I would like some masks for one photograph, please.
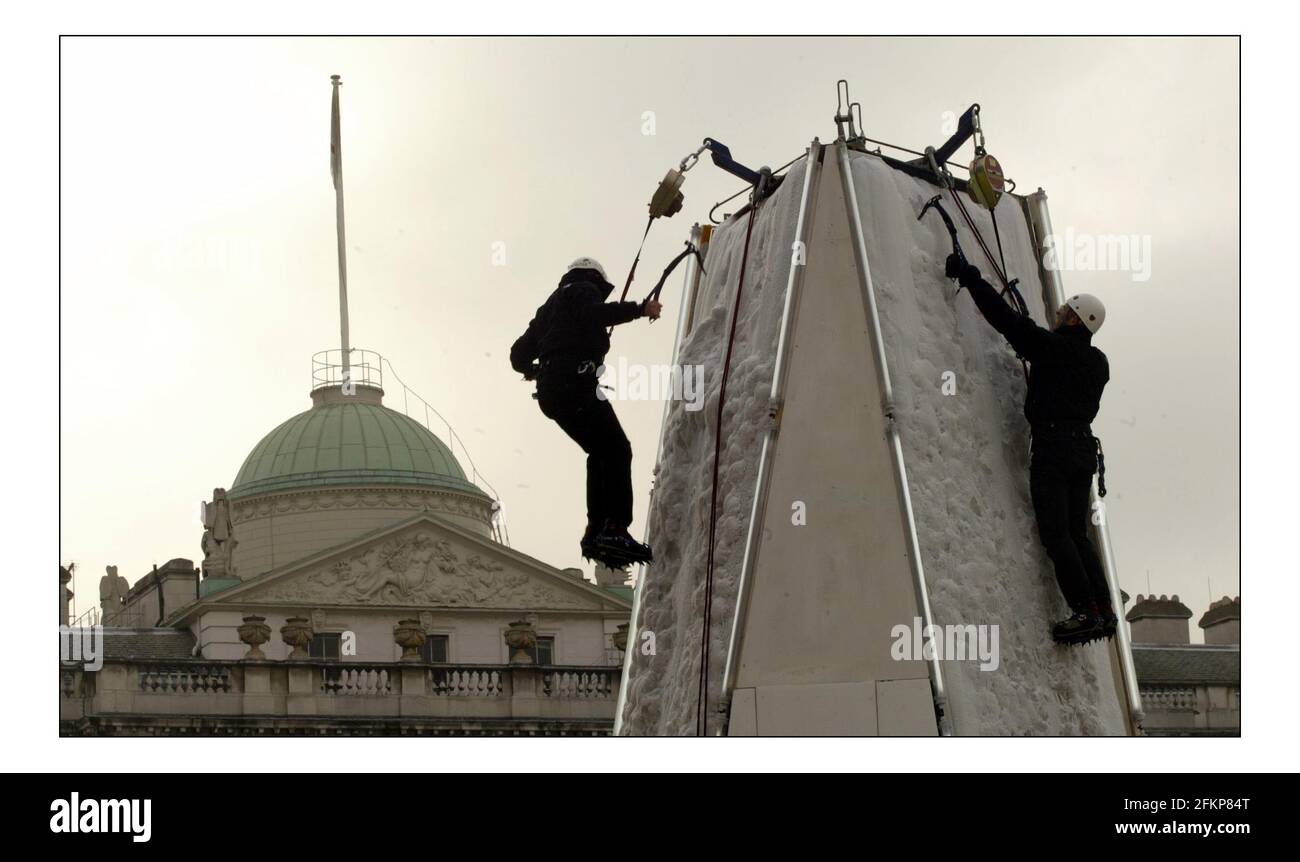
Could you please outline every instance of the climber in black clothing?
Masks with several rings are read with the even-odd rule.
[[[598,261],[584,257],[573,261],[554,292],[539,309],[523,335],[511,346],[511,366],[528,380],[537,380],[537,397],[542,412],[559,425],[587,454],[587,526],[581,541],[582,555],[615,567],[651,560],[650,548],[633,540],[627,530],[632,521],[631,448],[611,405],[598,389],[599,370],[610,345],[607,328],[643,317],[658,319],[661,311],[660,302],[605,302],[613,289]]]
[[[1053,637],[1063,643],[1077,643],[1114,635],[1117,622],[1102,564],[1088,535],[1090,489],[1098,464],[1098,443],[1089,426],[1098,411],[1102,392],[1110,377],[1107,357],[1090,343],[1106,314],[1100,301],[1089,294],[1073,295],[1056,313],[1055,329],[1049,331],[1010,307],[972,264],[954,252],[947,260],[945,273],[969,291],[979,311],[1031,367],[1024,411],[1032,432],[1030,488],[1041,541],[1053,563],[1060,588],[1074,615],[1053,626]]]

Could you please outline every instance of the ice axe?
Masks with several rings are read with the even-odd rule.
[[[968,262],[960,245],[954,222],[944,208],[941,201],[941,195],[936,195],[927,201],[917,218],[918,221],[922,220],[925,214],[932,208],[936,210],[944,223],[950,236],[953,247],[953,251],[961,260],[964,265]]]
[[[658,300],[667,278],[682,261],[689,256],[693,256],[698,263],[701,274],[705,272],[704,261],[697,247],[688,240],[685,244],[687,248],[676,256],[668,265],[655,286],[647,296],[643,303]]]
[[[931,208],[935,209],[943,220],[951,239],[954,252],[966,263],[966,258],[960,244],[954,222],[944,208],[941,201],[941,195],[936,195],[928,200],[916,219],[920,222]]]

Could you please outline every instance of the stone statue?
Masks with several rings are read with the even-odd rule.
[[[118,574],[117,566],[110,565],[106,567],[106,575],[101,578],[99,589],[100,598],[101,614],[105,624],[111,624],[123,609],[129,589],[129,585],[126,579]]]
[[[203,577],[235,577],[233,553],[238,541],[233,537],[233,528],[225,489],[215,488],[212,495],[212,501],[203,505],[203,520],[205,529],[202,538],[202,549],[204,553],[203,570]]]

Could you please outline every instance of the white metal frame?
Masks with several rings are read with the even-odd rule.
[[[1132,652],[1131,637],[1125,613],[1112,544],[1109,533],[1109,517],[1103,503],[1101,523],[1096,525],[1095,534],[1101,547],[1101,557],[1114,609],[1118,619],[1116,642],[1130,720],[1135,732],[1140,732],[1145,717]],[[1040,189],[1024,198],[1031,225],[1035,233],[1040,256],[1045,250],[1044,243],[1054,236],[1045,191]],[[1040,269],[1044,286],[1049,295],[1044,299],[1049,301],[1048,317],[1065,302],[1065,291],[1059,268],[1045,266],[1040,258]],[[1090,511],[1096,509],[1100,501],[1095,483],[1090,493]]]
[[[627,688],[630,680],[633,652],[638,646],[638,621],[647,567],[641,564],[633,593],[633,605],[629,625],[628,638],[623,659],[623,669],[616,706],[614,736],[621,735]],[[672,362],[675,367],[678,362],[680,349],[692,317],[699,286],[699,269],[694,256],[687,258],[682,297],[678,311],[679,315],[672,354]],[[672,402],[666,399],[664,407],[655,462],[656,471],[662,456],[663,446],[663,436]],[[653,487],[647,512],[644,541],[648,546],[651,542],[649,511],[653,507],[654,493]],[[697,222],[690,231],[690,242],[698,247],[701,235],[701,227]]]
[[[791,335],[806,265],[792,261],[786,288],[768,407],[768,428],[763,440],[745,545],[737,587],[736,602],[718,705],[719,712],[727,715],[735,687],[751,591],[751,582],[757,559],[759,540],[765,515],[775,443],[778,435],[792,340]],[[802,244],[806,251],[815,205],[815,195],[820,177],[823,145],[814,137],[807,152],[805,173],[793,242]],[[724,720],[718,733],[725,733],[726,725]]]
[[[896,487],[903,515],[905,536],[917,605],[926,632],[933,632],[933,618],[924,571],[899,431],[895,414],[895,407],[885,348],[857,197],[852,174],[849,147],[838,141],[835,145],[840,165],[842,182],[864,304],[867,312],[887,431]],[[947,695],[941,666],[935,652],[931,650],[931,657],[927,660],[939,731],[944,737],[952,734],[951,721],[947,713]]]

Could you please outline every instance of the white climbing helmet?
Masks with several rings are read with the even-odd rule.
[[[1088,294],[1078,294],[1069,298],[1066,304],[1080,319],[1083,324],[1094,335],[1100,328],[1104,322],[1106,313],[1102,302],[1095,296]]]
[[[572,271],[578,269],[590,269],[599,273],[602,279],[607,279],[606,273],[600,263],[593,258],[589,257],[579,257],[568,266],[567,271]]]

